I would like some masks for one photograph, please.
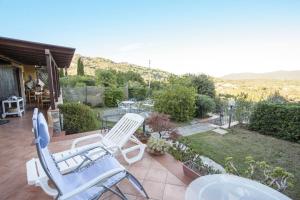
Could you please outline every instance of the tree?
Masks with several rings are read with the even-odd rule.
[[[103,69],[99,69],[95,71],[97,83],[106,87],[115,87],[117,85],[117,81],[116,72],[115,70],[107,70]]]
[[[80,56],[77,62],[77,75],[84,76],[84,65],[81,59],[81,58]]]
[[[201,75],[189,75],[189,78],[190,76],[192,86],[196,89],[198,94],[210,96],[212,98],[214,98],[216,93],[215,88],[214,82],[213,82],[212,78],[207,75],[203,74],[199,74]]]

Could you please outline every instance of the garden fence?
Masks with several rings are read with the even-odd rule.
[[[64,101],[69,102],[78,102],[85,103],[92,106],[103,106],[105,102],[104,103],[104,98],[105,88],[101,86],[84,86],[82,87],[64,87],[62,88],[63,96]],[[123,91],[124,91],[125,98],[128,94],[127,87],[124,87]]]
[[[79,102],[88,104],[92,106],[104,105],[104,91],[105,91],[104,87],[98,86],[85,86],[83,87],[64,87],[62,88],[63,96],[64,101],[71,102]]]
[[[236,107],[231,108],[228,106],[223,107],[221,110],[221,112],[217,113],[220,116],[210,121],[210,123],[217,124],[215,125],[221,126],[237,121],[240,123],[238,124],[249,124],[250,122],[250,117],[253,109],[253,105],[245,107],[238,107],[238,105],[234,106]]]

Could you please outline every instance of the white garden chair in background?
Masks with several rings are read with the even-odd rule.
[[[95,134],[78,138],[73,141],[72,145],[70,150],[65,151],[53,154],[54,159],[56,160],[61,171],[65,173],[77,167],[82,163],[82,157],[78,156],[71,160],[67,160],[66,159],[70,154],[74,154],[78,152],[86,151],[88,148],[93,150],[88,151],[87,155],[91,160],[95,160],[103,155],[103,150],[96,147],[103,147],[107,149],[115,155],[117,154],[121,154],[125,161],[129,164],[134,163],[142,159],[146,145],[142,143],[133,135],[138,128],[144,123],[144,119],[141,115],[133,113],[127,113],[121,118],[107,134],[103,135],[100,133]],[[80,143],[89,141],[92,140],[94,142],[80,146],[79,145]],[[134,146],[125,147],[126,143],[127,144],[131,142]],[[129,153],[136,154],[133,156],[128,156]],[[65,160],[67,161],[62,162],[58,161]]]

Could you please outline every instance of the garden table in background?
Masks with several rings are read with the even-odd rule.
[[[196,179],[189,185],[185,194],[185,200],[246,200],[291,200],[290,198],[279,192],[267,186],[255,181],[248,179],[232,175],[226,174],[218,174],[214,175],[209,175],[200,177]]]
[[[136,103],[133,101],[131,101],[127,100],[129,101],[122,101],[121,103],[125,108],[129,108],[129,112],[131,112],[131,106]],[[127,112],[127,109],[126,110]]]

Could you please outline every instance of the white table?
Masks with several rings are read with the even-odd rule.
[[[200,177],[196,179],[189,185],[185,194],[185,200],[291,200],[290,198],[279,192],[267,186],[255,181],[248,179],[232,175],[226,174],[218,174],[216,175],[209,175]]]
[[[132,101],[128,100],[129,101],[123,101],[121,102],[124,106],[129,105],[130,106],[136,102]]]
[[[2,110],[3,112],[2,117],[4,118],[8,115],[19,115],[17,116],[22,117],[22,113],[26,114],[25,113],[24,101],[22,97],[17,97],[17,99],[9,99],[2,101]],[[10,112],[7,110],[5,105],[8,105],[8,108],[11,108],[12,104],[16,104],[17,108],[16,106],[16,111],[12,112]]]
[[[125,110],[125,112],[129,112],[127,111],[131,112],[131,106],[136,103],[133,101],[127,100],[129,101],[122,101],[121,104],[125,107],[121,107],[121,109]]]

